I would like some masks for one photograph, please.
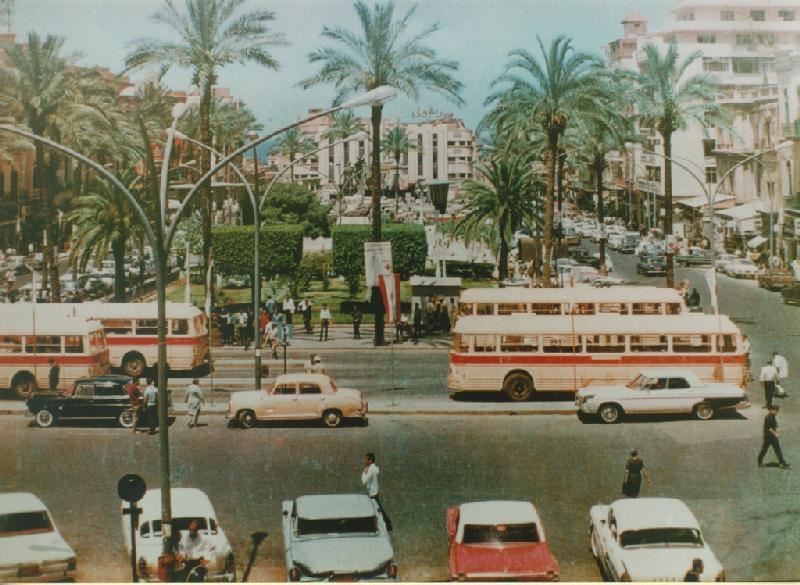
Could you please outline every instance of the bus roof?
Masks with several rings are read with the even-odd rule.
[[[641,334],[645,335],[670,334],[734,334],[739,333],[738,327],[726,316],[702,315],[704,314],[636,316],[626,315],[551,316],[525,315],[479,316],[466,316],[459,318],[453,331],[458,334],[509,334],[513,335],[548,334]]]
[[[41,303],[36,305],[37,312],[46,315],[56,315],[81,317],[86,319],[122,318],[139,319],[157,319],[157,303],[114,303],[88,302],[86,303]],[[180,318],[191,319],[202,314],[200,310],[191,304],[167,302],[166,306],[167,318]],[[13,303],[5,306],[12,307],[31,307],[32,303]]]
[[[14,303],[12,304],[0,304],[0,334],[7,335],[32,335],[35,328],[36,335],[83,335],[93,332],[102,331],[103,327],[99,321],[73,317],[47,309],[39,310],[47,304],[37,304],[35,312],[35,322],[33,305],[29,303]]]
[[[602,288],[584,286],[561,288],[479,288],[467,289],[462,292],[459,303],[495,303],[506,302],[510,303],[585,302],[675,302],[682,303],[683,299],[677,291],[671,288],[665,288],[649,286],[629,286]]]

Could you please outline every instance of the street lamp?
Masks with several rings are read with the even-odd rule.
[[[253,154],[254,176],[254,192],[259,194],[259,165],[257,149],[256,147],[253,147]],[[258,132],[254,130],[250,130],[246,135],[251,142],[256,140],[258,137]],[[254,224],[258,225],[259,219],[258,217],[254,217]]]

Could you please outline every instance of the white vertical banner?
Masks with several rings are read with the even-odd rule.
[[[713,267],[705,272],[705,277],[709,290],[711,307],[717,315],[719,311],[718,300],[718,287],[715,270]]]
[[[383,274],[391,275],[393,271],[392,255],[390,242],[364,242],[365,272],[367,290],[374,286],[379,286],[379,276]]]

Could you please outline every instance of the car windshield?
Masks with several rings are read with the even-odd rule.
[[[691,547],[698,548],[703,546],[702,538],[698,530],[693,528],[655,528],[653,529],[633,530],[623,532],[620,537],[620,545],[624,548],[630,548],[652,546],[670,546]]]
[[[198,530],[205,532],[207,532],[207,523],[206,518],[200,517],[174,517],[172,521],[173,532],[180,531],[188,531],[190,523],[194,520],[198,522]],[[152,530],[154,535],[161,535],[161,520],[152,520]],[[140,531],[143,536],[149,533],[149,526],[143,525]]]
[[[7,536],[18,534],[27,534],[49,532],[53,531],[53,527],[48,514],[44,509],[40,511],[23,512],[0,515],[0,535]]]
[[[500,543],[534,543],[539,542],[537,528],[534,523],[529,523],[525,524],[476,525],[465,524],[462,541],[463,544]]]
[[[650,385],[652,382],[652,380],[646,376],[640,375],[626,385],[627,389],[639,390]]]
[[[335,518],[333,519],[315,519],[297,518],[297,533],[301,536],[332,534],[375,533],[378,532],[377,516],[369,516],[367,517]]]

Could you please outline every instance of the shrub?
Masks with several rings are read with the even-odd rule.
[[[404,280],[413,274],[420,274],[424,269],[427,253],[427,243],[423,226],[414,224],[390,224],[383,227],[384,240],[391,242],[394,271],[399,273]],[[359,278],[364,272],[364,242],[369,241],[371,234],[371,226],[336,226],[333,230],[333,267],[335,272],[344,276],[352,293],[356,274]]]
[[[271,278],[277,275],[294,275],[302,256],[303,230],[301,226],[284,224],[263,227],[261,231],[260,252],[260,268],[262,276]],[[215,226],[212,231],[212,247],[216,270],[227,276],[253,273],[254,265],[254,226]]]

